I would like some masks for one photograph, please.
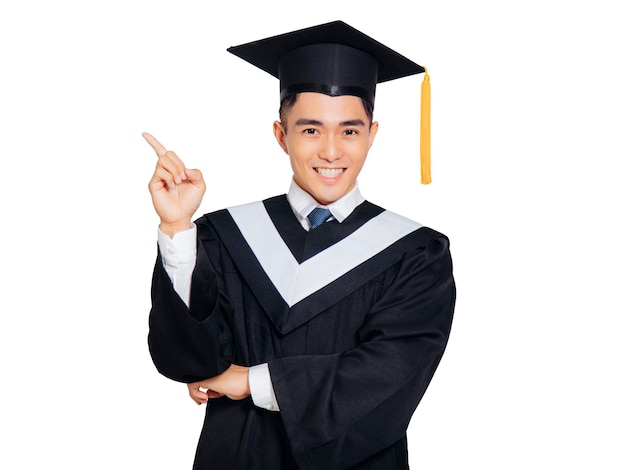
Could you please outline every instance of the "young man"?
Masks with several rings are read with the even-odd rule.
[[[359,192],[356,180],[379,128],[372,118],[375,83],[425,70],[340,21],[228,49],[278,77],[281,85],[281,120],[274,123],[275,139],[289,156],[294,175],[288,194],[211,213],[191,223],[206,188],[200,171],[187,169],[181,160],[149,134],[143,135],[160,157],[149,187],[160,220],[159,249],[153,280],[149,346],[156,367],[165,376],[188,384],[189,394],[197,404],[207,403],[206,416],[196,454],[195,469],[408,469],[406,430],[414,411],[426,389],[444,352],[452,321],[455,291],[447,237],[366,201]]]

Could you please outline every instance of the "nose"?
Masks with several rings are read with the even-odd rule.
[[[322,140],[322,146],[320,152],[320,158],[329,162],[336,161],[342,157],[342,151],[340,143],[337,137],[331,134],[326,134]]]

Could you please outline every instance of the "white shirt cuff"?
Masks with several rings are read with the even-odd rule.
[[[173,237],[171,238],[159,229],[158,232],[158,243],[163,260],[167,264],[176,264],[183,261],[195,260],[196,252],[196,235],[197,229],[194,223],[188,230],[175,233]]]
[[[269,371],[268,363],[265,363],[250,367],[249,372],[249,383],[252,399],[256,406],[271,411],[280,411],[275,395]]]
[[[193,271],[195,267],[197,248],[196,241],[196,235],[197,229],[194,223],[190,229],[177,233],[171,238],[158,229],[158,244],[164,267],[172,282],[173,287],[185,304],[189,306],[191,279]]]

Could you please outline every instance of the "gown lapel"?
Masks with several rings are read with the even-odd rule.
[[[257,299],[278,330],[285,334],[300,326],[339,301],[401,259],[403,254],[414,245],[409,236],[421,228],[419,224],[367,202],[358,206],[344,222],[330,221],[312,231],[306,231],[297,220],[284,195],[262,201],[231,208],[212,214],[213,224],[227,250]]]

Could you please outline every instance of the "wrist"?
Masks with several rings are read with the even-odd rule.
[[[187,219],[183,221],[169,223],[161,222],[159,228],[162,232],[171,238],[177,233],[188,230],[192,227],[191,219]]]

